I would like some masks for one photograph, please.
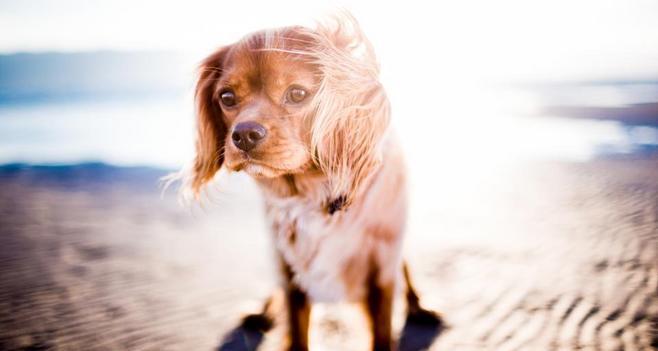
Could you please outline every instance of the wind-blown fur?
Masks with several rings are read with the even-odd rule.
[[[313,52],[314,60],[321,68],[323,78],[314,99],[316,110],[311,130],[311,147],[317,163],[330,180],[330,197],[334,199],[345,195],[347,205],[351,204],[360,186],[381,162],[381,151],[379,143],[389,124],[389,103],[383,88],[378,79],[379,69],[373,49],[352,17],[346,17],[346,21],[339,18],[320,25],[314,36],[319,44]]]
[[[290,27],[254,33],[231,45],[223,47],[202,62],[196,88],[198,135],[194,163],[182,173],[187,192],[198,196],[219,170],[242,171],[252,176],[262,191],[274,245],[282,267],[283,288],[286,292],[291,350],[307,350],[307,334],[311,301],[362,301],[371,320],[374,350],[391,350],[391,309],[393,294],[403,269],[401,250],[406,220],[406,174],[402,154],[390,128],[390,108],[386,94],[378,79],[379,70],[374,51],[352,16],[344,14],[318,24],[317,28]],[[418,304],[418,299],[407,278],[409,311],[423,311]]]

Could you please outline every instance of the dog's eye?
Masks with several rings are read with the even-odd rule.
[[[237,101],[236,102],[236,97],[234,92],[230,90],[226,90],[220,93],[220,99],[223,105],[227,107],[231,107],[236,105]]]
[[[286,96],[286,102],[295,104],[301,102],[307,98],[308,92],[302,88],[298,86],[293,86],[288,89]]]

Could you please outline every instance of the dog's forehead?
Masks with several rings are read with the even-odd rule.
[[[306,76],[307,80],[312,79],[315,70],[312,62],[312,58],[309,54],[308,41],[290,36],[290,33],[274,32],[260,32],[246,38],[232,46],[224,62],[223,73],[224,80],[237,84],[259,85],[265,83],[277,85],[288,83]]]

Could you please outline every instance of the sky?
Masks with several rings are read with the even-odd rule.
[[[257,29],[290,25],[313,25],[313,20],[341,8],[352,12],[373,44],[381,64],[381,79],[393,104],[393,122],[408,152],[409,164],[425,165],[427,159],[448,159],[465,164],[476,158],[474,165],[535,155],[560,156],[581,160],[590,158],[599,144],[627,145],[627,130],[617,122],[570,121],[544,118],[526,119],[541,103],[536,95],[497,89],[501,84],[600,81],[658,81],[658,0],[583,0],[413,1],[279,1],[31,0],[0,0],[0,54],[20,52],[155,51],[174,52],[186,58],[183,71],[156,72],[166,78],[193,80],[196,63],[217,48],[230,43]],[[184,99],[140,105],[49,106],[4,108],[2,117],[0,162],[23,160],[37,162],[72,161],[97,158],[117,164],[155,163],[174,167],[191,158],[194,134],[193,107],[190,90]],[[612,106],[655,101],[657,84],[621,85],[560,86],[551,92],[558,103],[586,104]],[[658,132],[651,131],[653,140],[658,144]],[[426,140],[433,140],[432,148],[427,148]]]
[[[379,52],[385,72],[386,66],[396,70],[415,64],[432,66],[449,80],[454,76],[501,81],[537,80],[640,79],[658,76],[658,1],[644,0],[622,1],[594,0],[569,1],[565,0],[543,1],[504,0],[498,1],[414,1],[392,2],[356,1],[345,2],[323,1],[210,1],[51,0],[0,1],[0,46],[0,52],[35,51],[126,50],[176,50],[197,57],[220,45],[233,41],[255,29],[294,24],[310,25],[314,19],[337,8],[344,8],[354,13]]]

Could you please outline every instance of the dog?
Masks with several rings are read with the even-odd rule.
[[[373,350],[391,350],[394,344],[391,338],[392,303],[398,282],[405,282],[408,316],[439,322],[439,315],[422,308],[409,276],[409,270],[401,256],[407,209],[404,158],[390,126],[390,104],[379,78],[379,68],[371,45],[352,16],[344,13],[311,29],[299,26],[260,31],[219,49],[201,63],[195,92],[198,132],[195,157],[185,183],[197,197],[220,169],[245,172],[253,178],[262,191],[267,217],[280,266],[288,320],[288,350],[308,350],[309,317],[312,303],[319,301],[349,301],[363,304],[371,327]]]

